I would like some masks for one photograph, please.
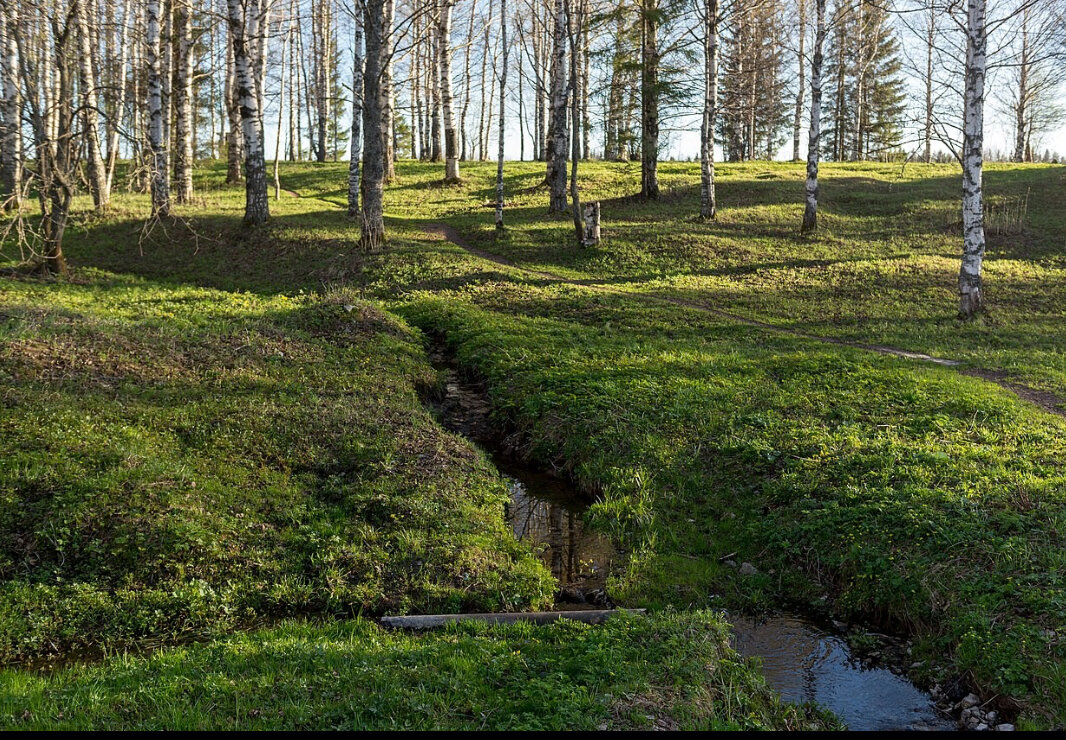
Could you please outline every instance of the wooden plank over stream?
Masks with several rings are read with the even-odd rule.
[[[645,614],[645,609],[601,609],[599,610],[573,610],[538,612],[476,613],[396,616],[380,618],[381,625],[388,628],[418,630],[439,628],[451,624],[466,621],[480,621],[492,624],[513,624],[519,622],[531,622],[535,624],[548,624],[564,618],[590,624],[601,624],[612,616],[623,613],[636,614]]]

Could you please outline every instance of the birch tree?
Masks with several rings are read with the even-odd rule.
[[[963,252],[959,277],[960,318],[970,318],[982,311],[984,304],[982,292],[982,266],[985,244],[982,180],[984,128],[984,103],[987,62],[986,0],[967,0],[966,55],[962,160],[963,174]]]
[[[578,45],[582,23],[580,6],[578,2],[578,17],[574,19],[568,7],[566,12],[570,51],[571,133],[571,162],[570,189],[572,205],[572,214],[577,245],[584,246],[584,228],[578,181],[578,174],[581,140],[579,134],[581,104],[578,97],[580,87],[579,76],[579,62],[580,58]]]
[[[800,161],[800,148],[802,111],[806,96],[805,84],[806,80],[806,51],[805,47],[807,31],[807,0],[797,0],[798,45],[797,56],[798,73],[797,80],[797,95],[795,105],[793,124],[793,151],[792,160],[796,162]]]
[[[269,216],[269,203],[261,115],[253,55],[255,42],[266,44],[265,38],[261,37],[262,10],[257,0],[227,0],[229,28],[233,53],[237,99],[240,107],[243,147],[245,159],[246,199],[244,222],[249,225],[256,225],[265,222]]]
[[[174,0],[174,28],[176,44],[174,98],[175,125],[174,190],[175,200],[179,203],[190,203],[193,195],[193,146],[192,142],[193,110],[193,73],[195,60],[193,50],[192,8],[190,0]]]
[[[385,239],[383,208],[383,189],[385,177],[385,128],[383,120],[383,102],[382,79],[386,55],[385,0],[363,0],[365,53],[363,71],[363,130],[364,138],[361,192],[362,197],[360,246],[365,250],[374,250],[383,246]]]
[[[94,67],[93,38],[90,32],[88,4],[90,0],[74,0],[78,42],[79,91],[81,96],[81,107],[85,130],[84,134],[87,178],[95,208],[99,211],[105,210],[109,202],[109,196],[106,170],[101,152],[99,128],[100,105]]]
[[[151,153],[150,186],[151,190],[152,216],[157,218],[170,216],[169,174],[168,155],[164,141],[163,74],[161,63],[161,0],[148,0],[146,7],[146,29],[148,78],[147,83],[148,136]]]
[[[348,216],[354,218],[359,214],[359,200],[361,181],[362,136],[363,80],[364,67],[363,54],[363,15],[357,8],[353,15],[353,86],[352,123],[348,189]]]
[[[811,104],[808,143],[806,185],[806,199],[801,231],[810,232],[816,228],[819,189],[818,174],[820,151],[820,136],[823,52],[826,32],[825,25],[825,14],[826,0],[814,0],[816,12],[814,50],[811,66]]]
[[[548,145],[546,179],[550,192],[549,213],[563,213],[567,208],[566,186],[566,166],[568,133],[567,120],[567,72],[566,57],[567,35],[566,0],[554,0],[553,9],[553,21],[550,105],[550,134]]]
[[[716,218],[716,202],[714,172],[714,149],[717,106],[718,68],[719,5],[717,0],[705,0],[704,11],[704,53],[705,57],[704,76],[704,102],[701,126],[701,203],[700,214],[703,219],[708,220]]]
[[[110,194],[119,157],[120,131],[127,100],[127,63],[130,56],[128,39],[132,26],[136,27],[137,19],[132,22],[130,17],[132,9],[128,0],[123,0],[119,5],[121,17],[117,40],[118,54],[111,94],[110,115],[106,121],[107,135],[106,190]],[[137,105],[135,110],[141,109]]]
[[[641,139],[641,197],[645,199],[656,199],[660,196],[657,175],[657,164],[659,140],[659,52],[657,40],[659,17],[659,0],[641,0]]]
[[[504,168],[505,133],[505,106],[508,60],[507,17],[506,0],[500,0],[500,8],[502,59],[499,87],[500,91],[497,165],[496,184],[496,230],[501,231],[504,227],[504,218],[503,214],[504,200],[504,184],[503,180]]]
[[[445,175],[444,179],[446,183],[459,183],[459,155],[453,108],[451,69],[451,44],[452,12],[455,0],[442,0],[439,13],[437,49],[439,56],[439,68],[444,137]]]
[[[9,208],[17,209],[20,204],[22,161],[21,138],[21,117],[22,101],[19,80],[18,44],[17,39],[19,31],[19,0],[0,0],[0,84],[2,95],[0,103],[0,212]]]
[[[226,101],[226,109],[228,126],[227,135],[227,175],[226,182],[230,184],[241,182],[243,175],[241,164],[243,160],[243,150],[241,132],[241,116],[240,103],[237,91],[236,71],[233,52],[233,46],[227,39],[226,48],[226,79],[224,96]]]
[[[28,110],[36,156],[32,166],[27,166],[27,174],[36,188],[41,209],[40,248],[32,266],[35,272],[65,276],[68,271],[63,251],[63,240],[74,193],[77,162],[75,132],[74,74],[70,67],[74,49],[76,8],[62,3],[48,19],[40,18],[42,31],[35,53],[30,53],[27,42],[21,33],[15,35],[21,82]]]

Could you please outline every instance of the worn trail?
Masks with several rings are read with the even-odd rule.
[[[478,257],[539,278],[654,304],[665,304],[683,307],[765,330],[829,344],[841,346],[948,367],[957,367],[961,373],[988,381],[1014,393],[1019,397],[1059,416],[1066,417],[1066,401],[1053,393],[1032,388],[1006,379],[1005,373],[964,367],[960,361],[878,344],[870,344],[817,335],[788,327],[757,320],[697,301],[655,294],[633,292],[589,281],[573,279],[551,272],[524,267],[505,257],[469,244],[454,227],[443,223],[431,223],[423,226],[427,233],[441,236],[451,243]]]

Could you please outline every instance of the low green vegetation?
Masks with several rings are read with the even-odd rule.
[[[990,202],[989,315],[971,324],[955,320],[959,174],[952,166],[828,165],[823,168],[821,232],[799,238],[801,166],[754,163],[719,167],[719,220],[697,223],[698,167],[688,162],[662,165],[663,200],[652,205],[633,200],[640,170],[622,165],[582,164],[583,199],[603,202],[604,242],[594,249],[576,249],[568,217],[546,217],[542,164],[508,164],[508,230],[496,235],[490,207],[494,167],[469,163],[463,186],[443,188],[441,166],[404,162],[387,198],[391,243],[382,253],[362,254],[344,210],[345,164],[284,166],[281,181],[301,197],[283,196],[267,229],[241,234],[239,193],[222,188],[217,167],[204,174],[201,203],[177,221],[143,234],[143,198],[128,196],[111,219],[73,228],[67,247],[79,279],[66,285],[4,280],[0,302],[4,398],[2,485],[6,600],[0,623],[9,661],[109,640],[209,635],[277,616],[523,607],[547,602],[553,589],[535,558],[509,539],[502,518],[503,489],[483,457],[436,426],[417,398],[436,381],[422,351],[426,336],[441,338],[465,370],[486,380],[498,420],[532,461],[567,471],[585,491],[601,496],[590,517],[628,553],[611,580],[611,595],[623,605],[703,609],[720,603],[759,609],[791,604],[915,635],[919,677],[931,681],[954,674],[1036,726],[1066,721],[1066,421],[1003,386],[1034,392],[1050,410],[1066,399],[1066,217],[1061,211],[1062,167],[991,166],[985,181]],[[416,726],[424,696],[464,695],[455,714],[429,710],[432,727],[468,726],[513,727],[550,711],[472,680],[445,689],[417,672],[454,648],[496,670],[519,638],[584,656],[623,650],[619,630],[651,629],[653,650],[675,630],[716,630],[700,614],[624,622],[603,632],[574,627],[415,637],[387,635],[366,624],[295,625],[97,668],[71,668],[47,680],[12,671],[4,679],[38,726],[56,726],[58,714],[91,726],[129,682],[157,685],[161,694],[129,703],[129,725],[249,726],[236,713],[256,709],[255,666],[237,659],[262,641],[265,677],[285,644],[303,642],[285,685],[315,686],[309,645],[355,639],[378,675],[392,675],[401,651],[421,688],[400,699],[381,687],[368,692],[396,725]],[[673,675],[692,653],[669,665],[615,654],[630,679],[597,674],[589,696],[561,696],[558,709],[628,726],[613,707],[628,681],[643,682],[679,726],[790,722],[752,689],[725,714],[679,699],[654,676]],[[348,705],[277,699],[293,717],[337,717],[337,726],[387,726],[358,713]],[[947,368],[821,340],[816,337],[923,352],[961,362]],[[439,222],[454,226],[472,248],[504,259],[478,257],[425,228]],[[567,674],[544,648],[545,702]],[[190,665],[192,693],[175,698],[184,660]],[[76,698],[93,685],[106,686],[95,709]],[[729,556],[758,570],[747,577],[723,562]],[[274,527],[250,536],[244,523]],[[665,303],[666,296],[710,309]]]
[[[180,640],[286,615],[313,613],[344,615],[436,610],[523,608],[551,600],[551,577],[532,554],[515,542],[502,518],[507,491],[490,465],[468,443],[443,431],[422,407],[416,390],[436,382],[417,336],[392,317],[342,294],[268,297],[187,286],[167,286],[85,269],[71,285],[5,279],[0,302],[0,381],[3,385],[0,461],[0,659],[25,660],[74,649],[92,650],[145,639]]]
[[[306,729],[565,730],[630,729],[832,729],[832,719],[782,704],[729,647],[726,626],[712,613],[649,617],[619,617],[598,628],[567,621],[549,627],[464,625],[421,636],[387,632],[362,619],[329,624],[289,623],[269,631],[241,634],[206,645],[165,651],[146,658],[118,658],[101,667],[70,670],[49,677],[10,671],[0,674],[0,725],[20,729]]]

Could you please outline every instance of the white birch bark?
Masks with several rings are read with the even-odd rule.
[[[383,158],[385,182],[391,182],[395,177],[395,112],[393,76],[394,25],[395,15],[395,0],[385,0],[382,12],[383,20],[381,85],[382,89],[382,123]]]
[[[963,175],[963,252],[959,278],[960,316],[966,318],[972,317],[983,309],[982,283],[982,264],[985,248],[982,181],[984,104],[987,57],[986,0],[968,0],[966,74],[964,101],[964,132],[962,157]]]
[[[359,214],[359,200],[361,181],[362,136],[363,80],[364,65],[363,52],[363,15],[357,11],[354,15],[353,46],[354,59],[352,124],[348,187],[348,215],[353,218]]]
[[[793,125],[793,161],[800,162],[800,147],[802,110],[806,95],[805,85],[806,81],[806,51],[805,47],[807,31],[807,0],[798,0],[798,50],[797,54],[798,68],[798,88],[795,106]]]
[[[120,8],[122,17],[121,28],[118,39],[119,55],[115,82],[117,83],[117,95],[114,102],[114,120],[111,121],[107,147],[108,156],[106,167],[106,189],[110,194],[118,159],[119,149],[119,135],[127,97],[127,90],[126,79],[129,54],[128,36],[130,32],[131,22],[130,16],[132,9],[128,0],[122,0]],[[135,125],[133,130],[137,130]]]
[[[226,182],[230,184],[239,183],[243,178],[241,163],[243,159],[241,129],[240,107],[237,92],[237,85],[233,54],[233,46],[227,38],[226,49],[226,72],[225,95],[228,130],[227,131],[227,177]]]
[[[444,179],[446,183],[459,182],[459,155],[454,116],[451,73],[451,44],[452,12],[455,0],[442,0],[439,16],[438,31],[438,45],[440,82],[444,135],[445,175]]]
[[[364,37],[365,49],[363,83],[363,168],[361,188],[362,201],[360,246],[365,250],[379,249],[384,245],[385,235],[383,212],[383,189],[385,177],[383,104],[382,76],[384,71],[386,29],[385,25],[384,0],[364,0]]]
[[[93,198],[95,208],[99,211],[107,208],[109,200],[105,168],[101,151],[99,128],[100,106],[94,66],[93,42],[89,26],[88,0],[75,0],[75,19],[78,37],[78,50],[79,90],[81,97],[82,117],[85,127],[84,137],[86,146],[86,171],[90,192]]]
[[[505,107],[508,59],[507,19],[506,0],[501,0],[500,14],[501,26],[502,58],[500,82],[499,121],[496,184],[496,220],[495,225],[497,230],[502,230],[504,226],[503,208],[504,204],[504,184],[503,180],[504,168],[505,133]]]
[[[811,67],[811,107],[808,142],[806,188],[806,200],[801,232],[813,231],[817,225],[818,187],[818,173],[820,154],[820,135],[823,52],[825,37],[825,14],[826,0],[815,0],[816,12],[815,41],[814,52]]]
[[[578,185],[578,169],[580,158],[580,139],[579,135],[580,117],[580,103],[578,99],[579,85],[579,62],[578,33],[576,29],[581,25],[580,5],[578,5],[578,17],[576,21],[567,10],[567,28],[570,46],[570,63],[571,127],[571,163],[570,190],[572,205],[572,214],[576,241],[579,246],[584,246],[584,225]]]
[[[19,31],[19,0],[0,0],[0,78],[2,89],[2,104],[0,108],[0,119],[2,123],[0,130],[0,212],[6,208],[19,208],[22,161],[21,140],[21,95],[19,81],[17,35]]]
[[[657,176],[657,162],[659,142],[659,52],[657,40],[657,32],[659,20],[659,0],[642,0],[641,17],[642,42],[641,47],[641,176],[642,182],[641,197],[645,199],[659,199],[659,188]]]
[[[714,219],[716,215],[716,205],[714,160],[715,127],[717,111],[719,13],[718,0],[705,0],[705,88],[704,107],[701,128],[701,215],[702,219]]]
[[[472,0],[470,10],[469,21],[464,52],[463,73],[464,86],[463,91],[463,99],[459,116],[460,140],[460,160],[466,161],[468,156],[468,143],[467,120],[471,96],[472,85],[471,70],[471,53],[473,46],[475,22],[476,16],[477,0]]]
[[[280,165],[281,147],[286,97],[286,76],[283,70],[279,76],[279,96],[273,169],[274,189],[275,201],[280,200],[281,189],[280,180]],[[280,59],[283,65],[287,53],[289,57],[289,68],[292,68],[292,48],[293,20],[290,16],[289,26],[282,41]]]
[[[251,225],[263,223],[269,216],[269,202],[266,175],[265,157],[262,134],[262,125],[252,40],[259,38],[261,17],[258,5],[254,0],[227,0],[229,25],[233,50],[237,100],[239,105],[245,162],[246,196],[245,223]]]
[[[568,133],[567,126],[567,113],[566,16],[565,12],[566,0],[554,0],[553,11],[554,20],[552,46],[550,105],[550,136],[548,144],[547,182],[550,193],[549,213],[560,213],[566,210],[567,205],[566,190],[566,166]]]
[[[174,148],[175,153],[174,172],[174,193],[176,201],[180,203],[188,203],[192,200],[193,190],[192,172],[193,167],[192,120],[193,73],[194,63],[192,29],[192,8],[189,0],[174,0],[174,28],[177,39],[177,52],[175,62],[175,80],[174,93],[175,125]]]
[[[161,35],[160,0],[148,0],[146,7],[147,51],[148,80],[147,84],[148,102],[148,135],[151,152],[151,172],[150,176],[152,208],[153,217],[169,217],[170,207],[168,155],[164,145],[163,83],[161,65]]]

